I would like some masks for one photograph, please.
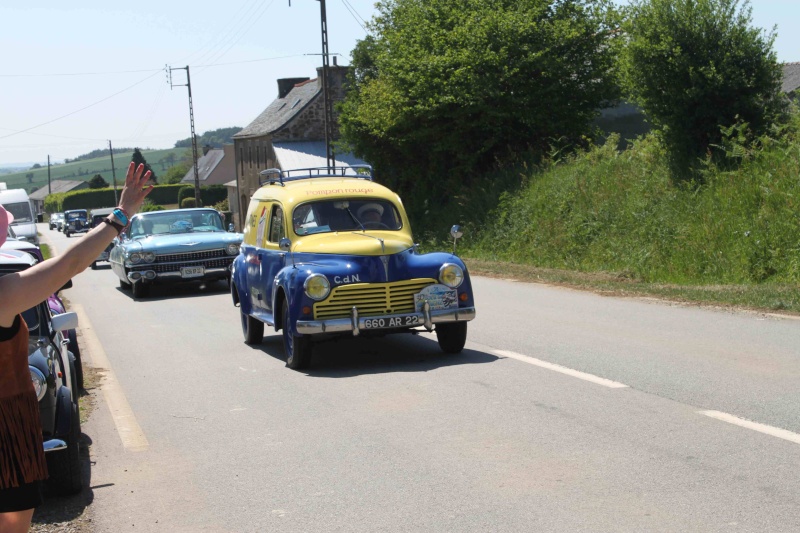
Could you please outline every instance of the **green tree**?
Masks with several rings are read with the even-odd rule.
[[[690,179],[699,160],[708,154],[719,155],[713,151],[722,141],[721,129],[744,123],[754,136],[763,133],[782,114],[784,103],[781,94],[781,69],[772,48],[776,33],[753,27],[749,1],[729,0],[634,0],[623,27],[627,42],[621,57],[622,78],[627,93],[641,108],[662,137],[669,152],[673,179]]]
[[[610,46],[615,12],[606,0],[383,0],[376,4],[378,16],[370,23],[371,35],[357,43],[351,59],[354,70],[346,99],[339,107],[339,120],[344,142],[358,154],[380,169],[383,179],[404,192],[423,179],[438,194],[434,201],[445,200],[452,189],[486,174],[479,174],[507,154],[531,148],[541,153],[555,143],[576,143],[582,141],[599,109],[616,96],[614,46]],[[405,173],[401,187],[390,176]]]
[[[138,167],[139,164],[143,164],[145,168],[145,172],[149,170],[151,173],[151,181],[154,183],[158,183],[156,174],[146,160],[142,154],[139,148],[134,148],[134,151],[132,155],[132,162]]]
[[[94,189],[107,188],[109,185],[107,181],[103,177],[101,174],[95,174],[88,182],[90,189]]]
[[[29,172],[25,174],[25,178],[26,177],[28,183],[31,184],[33,180],[34,176],[34,174],[33,172]]]
[[[182,162],[170,167],[165,173],[162,178],[163,183],[168,184],[174,184],[179,183],[190,169],[190,163]]]

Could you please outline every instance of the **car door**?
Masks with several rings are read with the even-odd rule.
[[[279,249],[279,242],[286,234],[285,212],[281,204],[276,202],[261,202],[257,207],[258,224],[256,228],[254,258],[249,260],[250,264],[247,273],[252,305],[256,309],[272,314],[272,299],[275,277],[285,264],[285,253]]]

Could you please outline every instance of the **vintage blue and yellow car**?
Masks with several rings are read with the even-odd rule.
[[[230,280],[233,258],[238,255],[243,234],[225,230],[223,214],[211,208],[165,210],[140,213],[132,217],[127,228],[116,241],[108,256],[113,272],[118,276],[121,289],[131,289],[135,298],[145,298],[152,284],[167,284],[179,282]]]
[[[239,306],[245,343],[262,343],[265,324],[282,332],[287,366],[296,369],[308,366],[315,341],[338,336],[377,336],[393,333],[435,331],[441,350],[456,354],[464,348],[468,323],[476,314],[470,279],[465,264],[454,253],[440,252],[422,254],[414,243],[408,219],[399,195],[372,180],[371,168],[364,166],[284,170],[267,170],[262,173],[261,187],[254,194],[248,208],[241,253],[234,262],[231,289],[234,306]],[[455,240],[462,235],[457,225],[450,231]]]

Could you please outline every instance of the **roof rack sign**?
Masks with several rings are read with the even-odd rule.
[[[365,179],[373,182],[373,170],[371,165],[347,165],[349,166],[331,167],[319,167],[296,169],[283,170],[278,168],[267,169],[260,172],[259,186],[266,184],[279,184],[283,186],[285,182],[306,179],[337,177],[349,177]]]

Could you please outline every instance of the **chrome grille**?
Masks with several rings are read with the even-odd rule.
[[[188,266],[203,266],[207,269],[212,268],[227,268],[233,262],[234,256],[230,256],[221,258],[202,261],[181,261],[167,264],[163,263],[140,264],[131,268],[131,270],[143,271],[152,270],[158,273],[179,272],[181,267]]]
[[[170,263],[194,261],[224,257],[228,257],[224,249],[216,249],[218,250],[213,250],[175,254],[156,255],[156,263]]]
[[[350,316],[351,309],[355,306],[358,310],[360,316],[367,316],[410,313],[414,312],[414,294],[420,292],[424,287],[434,284],[436,280],[428,278],[386,283],[352,284],[335,287],[324,301],[314,304],[314,315],[315,319],[345,318]]]

